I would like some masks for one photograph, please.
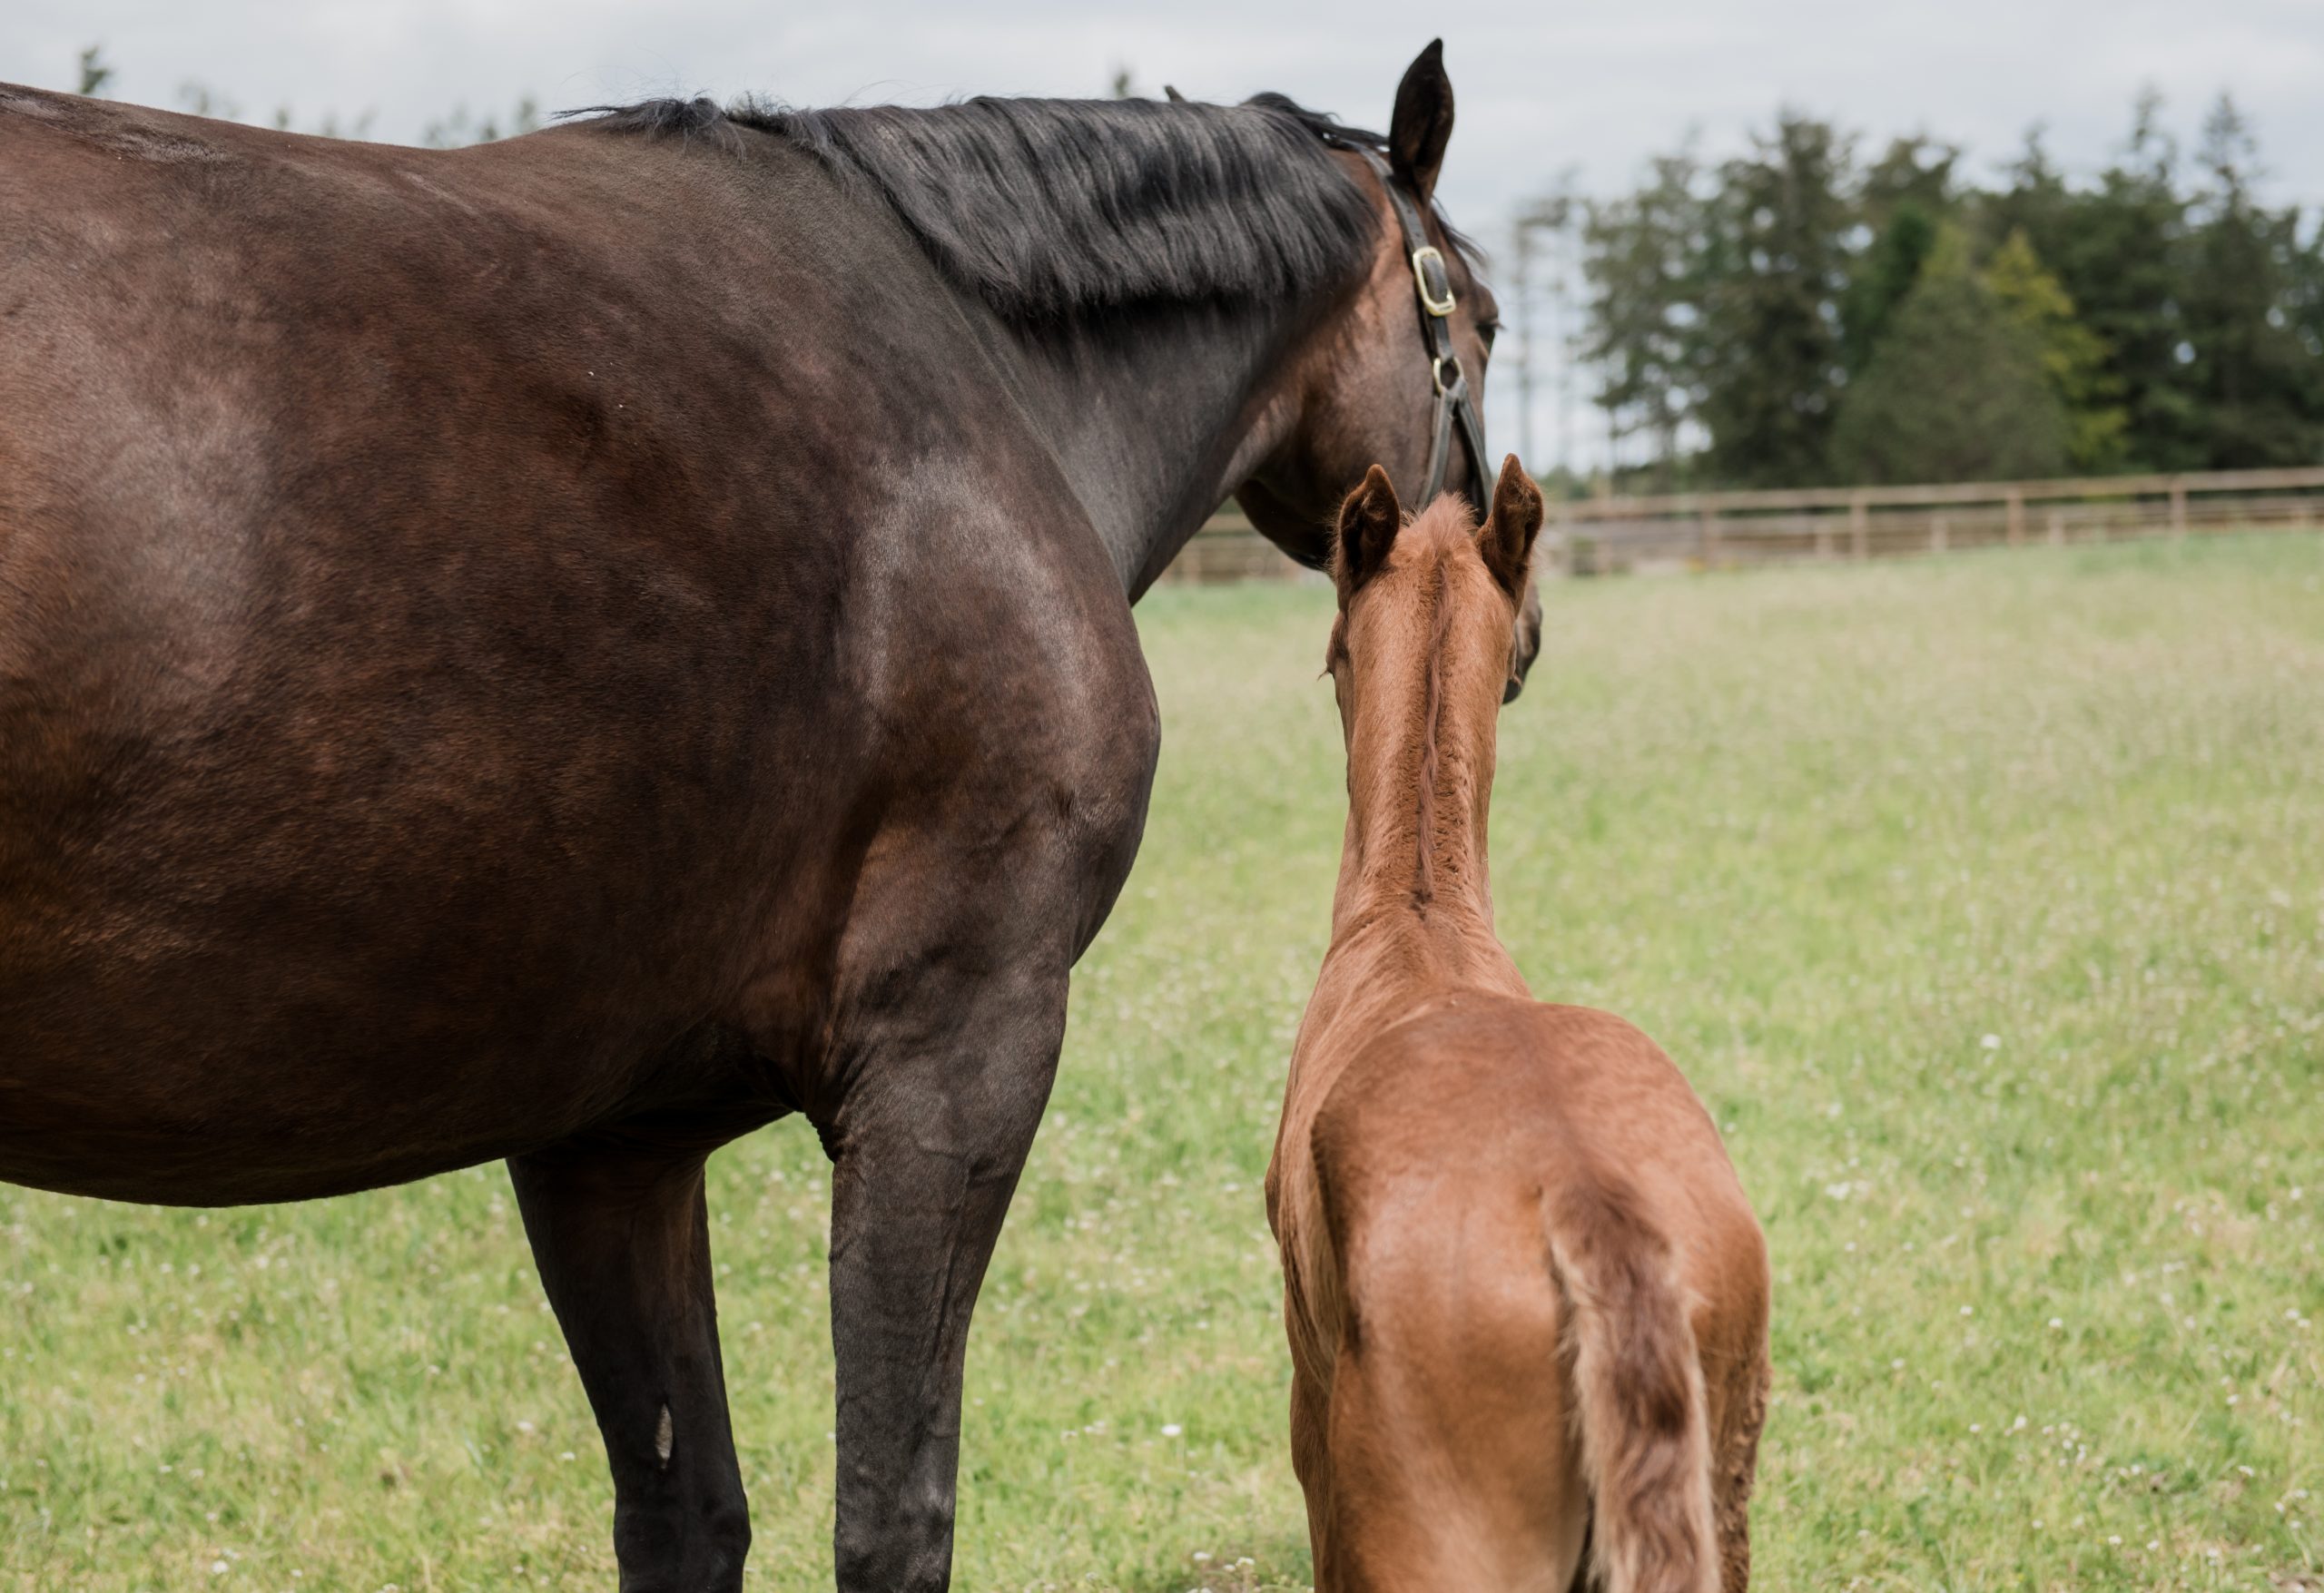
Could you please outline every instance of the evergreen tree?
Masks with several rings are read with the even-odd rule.
[[[1853,272],[1842,301],[1845,360],[1851,375],[1863,373],[1896,309],[1913,287],[1938,236],[1941,218],[1915,198],[1897,203]]]
[[[1863,377],[1848,388],[1834,429],[1831,452],[1837,470],[1850,480],[1877,483],[2024,478],[2058,474],[2067,459],[2068,428],[2065,410],[2044,371],[2039,338],[1971,268],[1969,241],[1960,227],[1943,228],[1917,280],[1901,301]]]
[[[2306,241],[2296,249],[2290,262],[2284,315],[2289,328],[2309,358],[2324,366],[2324,216],[2319,216]]]
[[[1961,157],[1960,148],[1919,134],[1893,139],[1885,153],[1866,170],[1857,196],[1857,208],[1866,224],[1876,230],[1886,226],[1898,209],[1910,205],[1931,216],[1949,215],[1957,202],[1954,171]]]
[[[1851,162],[1850,141],[1827,123],[1786,112],[1772,135],[1756,139],[1754,152],[1723,165],[1707,227],[1703,265],[1703,389],[1697,415],[1709,433],[1709,463],[1718,478],[1743,485],[1792,485],[1825,479],[1831,424],[1844,378],[1838,300],[1846,284],[1854,211],[1846,192]]]
[[[2012,185],[1986,203],[1994,237],[2023,229],[2036,257],[2059,280],[2083,323],[2108,348],[2108,369],[2128,417],[2120,464],[2133,469],[2200,468],[2192,428],[2196,405],[2182,357],[2186,339],[2181,316],[2181,260],[2187,202],[2177,192],[2177,147],[2160,126],[2161,101],[2150,93],[2140,97],[2125,153],[2089,189],[2073,189],[2051,165],[2035,133],[2012,173]]]
[[[1596,401],[1607,411],[1610,434],[1617,438],[1643,432],[1653,439],[1659,487],[1669,487],[1681,425],[1695,406],[1700,359],[1699,279],[1704,206],[1699,192],[1700,168],[1689,150],[1652,162],[1650,180],[1625,200],[1589,206],[1583,224],[1584,271],[1590,292],[1582,352],[1603,373]]]
[[[2324,453],[2324,372],[2291,322],[2288,310],[2300,266],[2297,211],[2273,211],[2258,203],[2250,190],[2257,166],[2256,140],[2231,100],[2223,95],[2207,120],[2199,161],[2208,178],[2190,239],[2182,297],[2189,385],[2195,398],[2193,452],[2203,468],[2233,468],[2313,463]]]
[[[1855,202],[1860,223],[1873,234],[1869,247],[1854,261],[1841,302],[1844,362],[1851,375],[1863,372],[1891,314],[1913,284],[1935,240],[1940,226],[1956,209],[1953,173],[1960,151],[1919,135],[1893,140],[1886,152],[1866,170]]]
[[[2110,368],[2106,343],[2078,319],[2070,294],[2043,267],[2022,228],[2012,231],[1988,260],[1983,277],[1985,286],[2035,341],[2045,374],[2067,417],[2067,457],[2077,472],[2093,473],[2115,468],[2122,460],[2129,414],[2120,401],[2121,385]]]

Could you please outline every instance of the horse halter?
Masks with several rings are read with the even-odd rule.
[[[1452,433],[1456,421],[1471,460],[1470,499],[1472,509],[1482,516],[1489,506],[1488,464],[1482,420],[1463,367],[1452,341],[1450,319],[1457,304],[1443,252],[1430,243],[1419,210],[1395,182],[1389,162],[1374,150],[1362,152],[1377,174],[1394,211],[1415,284],[1423,341],[1431,356],[1434,404],[1432,440],[1425,490],[1418,501],[1422,505],[1431,502],[1444,489],[1451,465]]]

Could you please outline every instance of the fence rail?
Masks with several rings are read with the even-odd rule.
[[[1689,494],[1552,502],[1540,555],[1544,566],[1576,575],[1652,568],[1731,567],[1768,562],[1894,557],[1979,546],[2083,544],[2134,537],[2187,535],[2233,528],[2310,528],[2324,526],[2324,467],[1991,483]],[[1295,577],[1302,573],[1257,535],[1230,505],[1196,536],[1165,576],[1171,581],[1214,582]]]

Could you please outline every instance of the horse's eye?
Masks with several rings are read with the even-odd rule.
[[[1477,336],[1485,339],[1485,352],[1489,354],[1492,352],[1492,340],[1501,335],[1501,323],[1496,320],[1482,320],[1477,323]]]

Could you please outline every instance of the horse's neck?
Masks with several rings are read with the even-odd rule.
[[[1139,311],[1139,323],[1088,329],[1068,326],[1023,335],[1018,369],[1027,401],[1133,598],[1144,590],[1226,497],[1250,477],[1282,438],[1289,420],[1267,394],[1301,321],[1295,310],[1181,305]]]

